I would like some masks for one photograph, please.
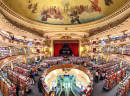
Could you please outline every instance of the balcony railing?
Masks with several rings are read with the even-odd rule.
[[[113,40],[105,41],[105,45],[118,44],[119,46],[120,42],[122,44],[123,43],[128,44],[126,43],[130,42],[130,37],[123,37],[125,38]],[[88,43],[87,45],[93,46],[97,45],[95,46],[99,45],[100,47],[101,43],[97,43],[93,44],[94,43]]]
[[[130,63],[130,58],[129,60],[130,56],[128,55],[120,54],[110,53],[98,52],[89,52],[85,54],[94,55],[99,55],[103,56],[116,57],[117,59],[117,57],[121,59],[125,60]]]
[[[12,56],[8,56],[2,59],[0,59],[0,68],[5,64],[8,62],[10,62],[12,60],[16,60],[17,59],[31,57],[38,56],[42,56],[48,54],[46,53],[42,52],[44,53],[37,53],[25,54]]]
[[[29,46],[29,43],[27,42],[20,41],[14,40],[7,38],[4,36],[0,34],[0,40],[1,42],[13,45],[18,45],[25,46]],[[33,42],[32,47],[38,47],[36,46],[41,47],[42,47],[44,46],[40,43],[34,43]]]

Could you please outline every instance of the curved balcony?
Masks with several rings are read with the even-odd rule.
[[[129,62],[130,62],[130,56],[121,54],[108,53],[98,52],[87,52],[86,54],[92,55],[96,55],[107,56],[118,58],[125,60]]]
[[[58,32],[56,31],[61,32],[61,31],[64,32],[62,31],[68,32],[73,31],[71,32],[76,31],[76,32],[79,31],[83,31],[87,32],[92,29],[96,29],[97,27],[97,29],[101,27],[109,24],[110,26],[110,22],[114,22],[119,20],[126,16],[127,15],[129,15],[130,9],[130,2],[128,1],[123,7],[119,9],[115,12],[103,18],[89,23],[74,25],[53,25],[41,23],[27,19],[27,18],[22,16],[11,9],[1,0],[0,3],[1,8],[0,6],[0,8],[4,15],[9,17],[10,19],[14,21],[18,21],[21,25],[25,25],[31,28],[32,26],[36,29],[48,32],[49,31]],[[120,27],[119,25],[118,28]]]
[[[97,29],[94,28],[94,29],[90,30],[90,37],[89,38],[92,38],[102,34],[101,35],[105,33],[112,32],[119,29],[119,28],[124,27],[124,25],[126,25],[129,26],[130,24],[129,23],[130,22],[130,15],[126,16],[122,18],[121,19],[114,22],[110,22],[110,24],[107,25],[102,27],[102,28],[97,28]],[[124,29],[122,29],[123,31]],[[129,24],[129,25],[128,24]],[[125,29],[126,29],[126,28]],[[128,28],[127,28],[128,29]],[[93,36],[94,35],[94,36]]]
[[[114,40],[106,41],[104,42],[104,46],[113,45],[117,45],[115,46],[125,44],[130,44],[130,35],[129,37],[125,37],[121,39]],[[101,46],[101,43],[97,43],[93,44],[94,43],[89,43],[87,45],[91,46],[94,47],[92,46],[98,47],[96,46]]]
[[[9,56],[4,58],[0,60],[0,68],[5,64],[8,62],[12,61],[16,59],[18,59],[22,58],[20,59],[25,58],[37,56],[43,56],[49,54],[47,53],[33,53],[31,54],[25,54],[21,55]]]
[[[8,38],[7,38],[4,36],[0,34],[0,41],[3,45],[6,44],[9,46],[18,46],[29,47],[29,43],[21,41],[12,40]],[[43,45],[39,43],[34,43],[33,42],[32,47],[43,47]]]
[[[22,26],[18,26],[13,24],[5,18],[5,17],[2,13],[0,10],[0,19],[2,28],[6,28],[9,29],[7,30],[13,33],[14,31],[16,33],[17,31],[17,34],[22,34],[23,37],[23,34],[27,36],[25,37],[29,37],[30,39],[30,37],[34,39],[37,39],[35,38],[39,39],[43,39],[43,37],[41,38],[42,37],[37,35],[39,34],[34,33],[37,31],[35,30],[36,31],[32,30],[34,31],[30,30],[24,30],[23,28],[19,28]],[[13,28],[13,32],[12,30]],[[6,26],[7,26],[8,27],[6,27]],[[29,32],[28,33],[28,31],[29,31]]]

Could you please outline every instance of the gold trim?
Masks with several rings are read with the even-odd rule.
[[[5,3],[3,0],[0,1],[0,6],[8,12],[18,18],[28,23],[34,24],[40,26],[51,27],[55,28],[54,27],[60,28],[64,28],[69,27],[67,28],[74,27],[78,27],[92,25],[97,24],[102,22],[107,21],[116,16],[119,14],[123,13],[125,10],[129,9],[130,5],[130,0],[127,1],[122,7],[118,9],[114,12],[113,12],[107,16],[105,16],[105,17],[95,21],[83,24],[73,25],[56,25],[46,24],[34,21],[27,18],[23,16],[22,16],[18,13],[13,10],[6,4]]]

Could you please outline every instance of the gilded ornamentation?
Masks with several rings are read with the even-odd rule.
[[[62,36],[61,39],[71,39],[73,37],[67,36]]]
[[[123,7],[112,14],[107,16],[107,17],[101,19],[96,21],[84,24],[78,25],[68,26],[70,25],[65,25],[61,26],[57,25],[52,25],[39,23],[28,19],[16,13],[10,9],[1,1],[0,2],[0,7],[1,5],[0,10],[1,8],[3,12],[0,14],[3,16],[2,20],[9,26],[17,31],[20,31],[24,33],[26,33],[29,31],[21,30],[18,28],[14,26],[9,22],[7,24],[7,21],[5,17],[4,19],[3,13],[6,11],[11,14],[13,18],[17,18],[18,20],[18,17],[20,21],[21,20],[26,23],[36,26],[42,27],[43,31],[45,29],[55,29],[59,28],[58,30],[62,31],[64,27],[65,29],[66,27],[70,29],[74,28],[76,29],[89,28],[87,27],[94,25],[92,26],[96,25],[94,26],[98,25],[96,26],[100,25],[101,22],[103,26],[103,24],[104,24],[108,25],[104,22],[107,22],[109,19],[110,23],[114,17],[115,18],[117,15],[121,14],[119,15],[122,15],[122,17],[126,15],[127,15],[129,14],[125,14],[129,12],[130,4],[130,2],[129,2]],[[123,26],[129,22],[129,19],[126,19],[125,21],[117,26],[116,26],[113,28],[112,28],[109,30],[102,31],[102,30],[99,32],[105,33],[108,32],[115,30],[118,28],[122,27]],[[96,33],[98,35],[97,33],[100,33],[98,32]],[[95,35],[95,33],[93,34],[94,35]],[[119,17],[118,19],[120,19]]]
[[[53,27],[51,28],[56,27],[64,28],[65,26],[69,27],[72,27],[70,26],[65,25],[63,26],[51,25],[43,24],[33,21],[22,16],[18,14],[10,9],[4,4],[2,0],[0,2],[0,4],[1,8],[5,10],[9,13],[18,18],[24,21],[25,22],[26,22],[36,25],[40,26]],[[119,14],[120,14],[129,9],[130,5],[130,3],[129,1],[126,5],[112,14],[106,17],[96,21],[84,24],[80,25],[73,25],[73,27],[77,28],[75,27],[82,27],[80,26],[84,27],[82,26],[88,26],[96,24],[109,20],[109,22],[111,18],[113,18]]]

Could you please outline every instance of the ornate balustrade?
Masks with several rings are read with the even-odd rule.
[[[5,64],[9,62],[14,60],[18,59],[22,58],[20,59],[25,58],[37,56],[43,56],[49,53],[33,53],[31,54],[25,54],[21,55],[9,56],[4,58],[0,60],[0,68]]]
[[[117,57],[125,60],[129,62],[130,62],[130,56],[121,54],[109,53],[97,52],[89,52],[85,54],[94,55],[101,55],[113,57],[117,58]]]
[[[111,45],[115,45],[126,44],[130,43],[130,37],[123,37],[125,38],[115,40],[107,41],[106,40],[104,45],[106,46]],[[89,46],[101,46],[101,43],[95,43],[97,44],[89,43]]]
[[[27,47],[29,47],[29,43],[20,41],[18,41],[7,38],[0,34],[0,42],[4,43],[8,43],[7,44],[12,46],[15,45]],[[43,47],[43,45],[41,44],[37,44],[33,43],[32,46],[33,47]]]

